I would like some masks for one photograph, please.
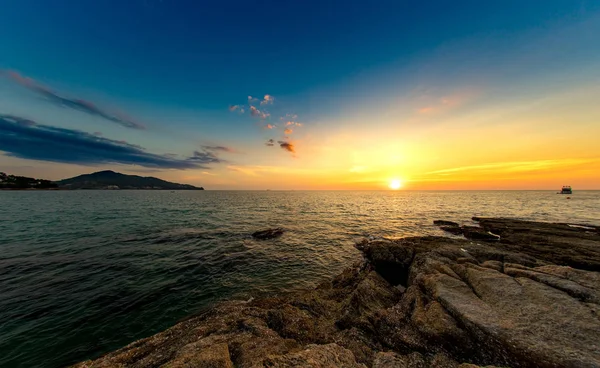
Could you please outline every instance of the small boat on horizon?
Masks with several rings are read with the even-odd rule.
[[[571,186],[563,186],[560,192],[556,193],[559,194],[572,194],[572,190]]]

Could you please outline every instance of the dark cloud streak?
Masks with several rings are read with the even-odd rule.
[[[204,155],[200,152],[196,152],[192,157],[185,159],[178,159],[170,155],[160,155],[147,152],[144,148],[130,143],[110,139],[80,131],[39,124],[30,120],[15,116],[0,114],[0,151],[4,151],[9,156],[26,159],[85,165],[114,164],[137,165],[148,168],[165,169],[187,169],[200,168],[207,169],[206,164],[223,162],[214,155]]]
[[[203,150],[212,151],[216,151],[232,153],[237,152],[232,148],[231,148],[223,146],[212,146],[204,145],[202,146]]]

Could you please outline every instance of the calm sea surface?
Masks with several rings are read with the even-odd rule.
[[[450,219],[468,223],[473,215],[511,217],[536,220],[600,224],[600,191],[579,191],[569,199],[552,191],[432,192],[408,192],[198,191],[2,191],[0,195],[0,367],[59,367],[97,356],[162,330],[222,299],[246,299],[255,296],[310,287],[336,274],[361,257],[352,244],[363,236],[398,237],[424,234],[443,235],[431,222],[435,219]],[[250,235],[253,231],[275,226],[284,227],[287,231],[280,239],[256,242]]]

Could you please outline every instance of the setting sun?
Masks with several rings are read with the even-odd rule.
[[[402,186],[402,181],[399,179],[392,179],[389,184],[389,188],[393,190],[397,190],[401,188]]]

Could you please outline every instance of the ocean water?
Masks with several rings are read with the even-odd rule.
[[[425,192],[399,191],[361,192],[306,191],[2,191],[0,198],[0,367],[60,367],[95,357],[157,332],[223,299],[240,299],[315,286],[361,258],[353,243],[363,237],[400,237],[418,235],[446,235],[431,224],[434,219],[448,219],[468,223],[473,215],[505,217],[586,224],[600,224],[600,191],[579,191],[567,198],[552,191]],[[287,229],[281,238],[265,241],[254,241],[250,235],[253,231],[277,226]]]

